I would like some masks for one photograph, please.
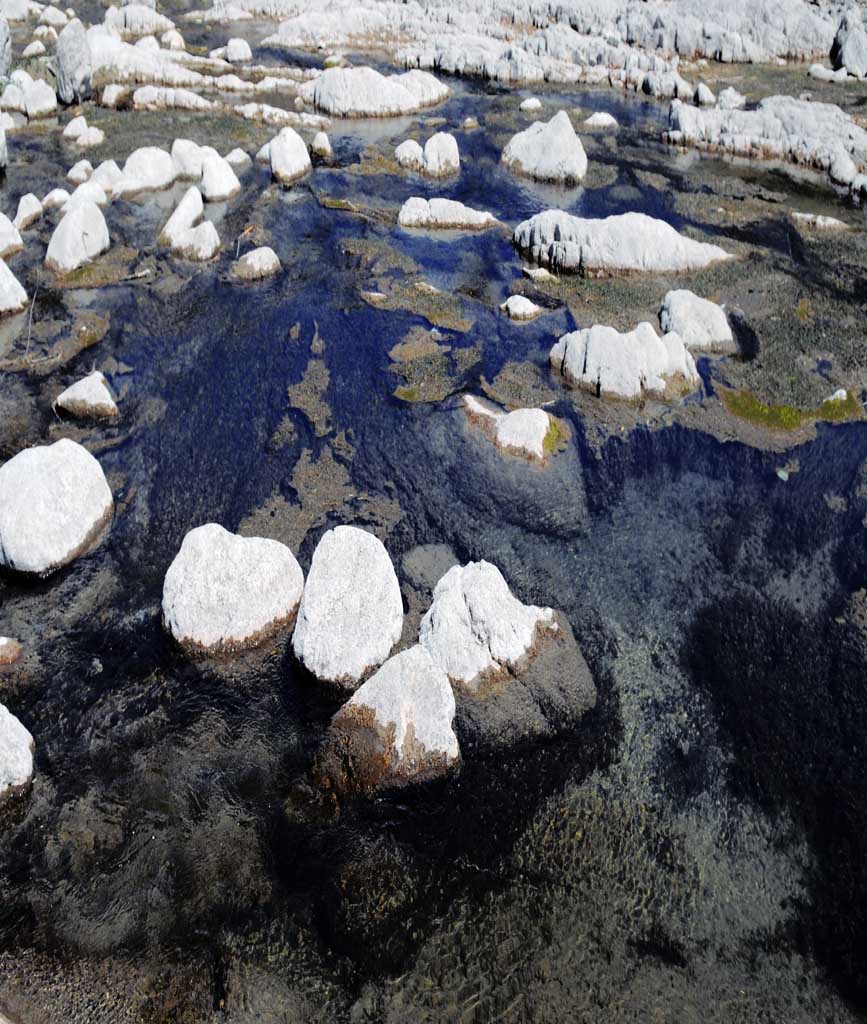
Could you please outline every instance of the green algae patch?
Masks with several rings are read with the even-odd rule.
[[[548,430],[543,441],[543,449],[546,458],[555,454],[563,450],[568,442],[569,438],[569,434],[568,429],[564,423],[556,417],[548,414],[549,424]]]
[[[728,412],[757,426],[776,431],[792,431],[811,423],[819,421],[839,422],[863,418],[863,411],[857,396],[848,391],[845,398],[825,400],[817,409],[800,409],[788,404],[769,405],[762,402],[750,392],[745,390],[723,390],[720,395]]]
[[[394,392],[394,396],[402,401],[410,403],[417,403],[425,400],[421,394],[419,388],[411,386],[401,385],[396,388]]]

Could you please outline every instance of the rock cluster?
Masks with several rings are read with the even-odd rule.
[[[457,142],[452,134],[438,132],[429,138],[423,147],[414,140],[406,140],[395,149],[395,158],[401,166],[432,177],[444,177],[460,171],[460,160]]]

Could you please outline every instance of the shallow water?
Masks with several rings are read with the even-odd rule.
[[[599,441],[593,423],[548,374],[545,358],[553,338],[583,323],[562,303],[528,325],[512,323],[496,311],[521,271],[506,230],[438,237],[396,229],[393,214],[407,196],[443,194],[493,212],[509,226],[551,204],[592,216],[635,209],[734,238],[738,231],[678,213],[674,192],[635,173],[675,161],[641,132],[660,128],[660,106],[586,89],[562,96],[573,106],[610,110],[623,124],[617,143],[587,142],[597,178],[578,190],[543,189],[515,179],[497,163],[500,145],[514,128],[514,97],[457,82],[453,99],[425,117],[503,116],[490,132],[456,132],[465,168],[455,183],[356,171],[366,146],[390,150],[420,119],[345,125],[335,141],[337,168],[318,167],[305,183],[281,192],[260,166],[245,173],[242,197],[210,211],[226,247],[217,264],[197,269],[165,258],[153,241],[181,190],[110,208],[111,229],[153,270],[149,279],[38,297],[35,320],[93,308],[110,319],[105,339],[50,374],[6,374],[0,386],[30,417],[26,432],[4,434],[4,446],[71,433],[94,447],[116,494],[117,513],[108,536],[92,554],[43,582],[0,577],[2,631],[21,638],[29,652],[21,673],[0,678],[0,694],[37,738],[34,790],[5,816],[0,852],[0,948],[14,959],[33,949],[62,965],[103,957],[147,978],[147,1020],[647,1020],[651,1008],[671,1020],[850,1020],[867,1006],[863,729],[867,707],[862,637],[843,609],[850,594],[865,585],[865,425],[820,428],[815,439],[781,455],[682,426],[634,425]],[[332,812],[312,786],[309,771],[336,702],[300,669],[282,640],[235,659],[190,661],[172,648],[159,623],[162,579],[187,530],[207,521],[288,541],[306,570],[321,532],[342,521],[367,526],[384,538],[402,581],[410,625],[425,608],[438,573],[452,559],[494,561],[521,600],[562,609],[572,625],[601,692],[597,711],[555,741],[465,763],[452,779]],[[512,363],[532,363],[572,436],[547,469],[503,457],[467,425],[455,395],[481,389]],[[414,328],[431,329],[420,299],[377,309],[359,295],[379,283],[423,280],[449,293],[442,338],[449,346],[441,402],[401,402],[389,351]],[[79,429],[53,416],[50,398],[94,364],[104,368],[122,403],[117,425]],[[242,287],[227,280],[233,245],[249,222],[277,253],[286,272],[273,281]],[[57,144],[39,137],[22,144],[2,188],[7,209],[27,178],[50,188]],[[24,982],[6,981],[10,1010],[47,1015]],[[322,206],[324,196],[390,211],[383,220]],[[142,131],[169,141],[188,120],[144,118]],[[40,255],[32,245],[14,269],[34,276]],[[703,366],[709,394],[725,368]],[[175,977],[170,1001],[159,980],[167,964]]]

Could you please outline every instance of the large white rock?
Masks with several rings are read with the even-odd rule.
[[[457,142],[454,136],[448,133],[437,132],[426,141],[424,148],[424,173],[433,177],[443,177],[459,172],[460,168],[460,160]]]
[[[420,644],[390,658],[350,699],[335,715],[330,726],[325,749],[333,758],[325,757],[323,767],[338,789],[365,792],[381,787],[418,781],[444,774],[460,760],[460,747],[454,731],[455,699],[448,677]]]
[[[408,139],[398,145],[395,150],[395,159],[401,167],[421,173],[424,169],[424,151],[422,147],[416,140]]]
[[[88,203],[93,203],[99,206],[107,205],[108,199],[103,188],[91,178],[77,187],[62,207],[62,212],[66,213],[78,206]]]
[[[67,174],[67,180],[76,185],[79,185],[88,180],[93,175],[93,168],[90,162],[86,159],[82,159],[75,163],[70,169]]]
[[[549,122],[534,122],[530,127],[514,136],[503,150],[502,162],[515,172],[537,180],[555,182],[563,184],[576,183],[583,179],[587,170],[587,158],[580,140],[575,132],[568,114],[561,109]]]
[[[16,226],[4,214],[0,213],[0,258],[5,258],[17,252],[23,248],[23,242]]]
[[[521,321],[527,321],[535,318],[544,310],[525,296],[521,295],[512,295],[505,302],[501,304],[500,309],[508,314],[510,319]]]
[[[53,444],[23,450],[0,467],[0,562],[8,568],[23,572],[46,574],[72,561],[93,546],[112,514],[113,498],[99,462],[82,446],[68,439],[62,439]]]
[[[675,379],[692,388],[701,382],[693,358],[678,335],[669,333],[659,337],[650,323],[642,322],[633,331],[621,333],[609,326],[599,325],[575,331],[563,336],[551,349],[549,360],[552,367],[560,373],[567,384],[587,390],[597,395],[630,399],[639,398],[642,394],[663,395],[670,380]]]
[[[163,619],[172,636],[186,648],[204,651],[231,650],[252,645],[281,629],[290,627],[296,615],[304,586],[303,571],[289,548],[274,540],[234,535],[218,524],[209,523],[187,533],[165,576],[162,601]]]
[[[27,294],[4,260],[0,259],[0,315],[4,315],[19,312],[27,306],[28,302]]]
[[[160,242],[169,246],[174,254],[184,258],[199,261],[209,260],[215,256],[220,247],[220,239],[215,225],[207,219],[198,224],[203,215],[203,202],[201,193],[196,186],[191,186],[184,195],[164,227],[160,235]]]
[[[581,218],[556,210],[548,210],[520,223],[514,231],[514,243],[535,262],[559,271],[577,271],[589,276],[602,276],[627,272],[655,271],[681,271],[699,269],[717,261],[731,258],[729,254],[717,246],[696,241],[682,235],[666,222],[641,213],[632,212],[600,219]]]
[[[76,418],[110,419],[118,416],[118,409],[107,383],[105,376],[99,371],[94,371],[65,389],[55,400],[55,405]]]
[[[725,311],[716,303],[698,296],[686,289],[670,290],[665,296],[659,312],[660,325],[663,332],[674,332],[679,335],[689,350],[693,352],[704,352],[713,351],[733,353],[738,351]]]
[[[24,230],[40,219],[43,213],[43,209],[42,204],[32,192],[20,197],[14,222],[14,226],[20,231]]]
[[[287,126],[282,129],[269,145],[269,155],[271,170],[273,177],[283,184],[290,184],[300,179],[312,170],[311,160],[306,146],[303,140],[293,128]]]
[[[240,182],[230,164],[215,150],[210,147],[203,147],[205,152],[202,161],[202,172],[200,188],[204,201],[222,201],[230,198],[240,192],[241,188]]]
[[[401,636],[403,621],[403,604],[398,580],[386,549],[376,537],[356,527],[340,526],[324,534],[314,552],[292,642],[295,654],[315,677],[352,689],[385,660]]]
[[[438,197],[428,200],[418,197],[412,197],[405,202],[400,211],[398,221],[402,227],[413,228],[467,230],[482,230],[493,226],[498,222],[490,213],[474,210],[456,201]]]
[[[549,415],[542,409],[522,408],[506,413],[489,402],[470,396],[463,396],[464,408],[470,421],[481,427],[490,440],[499,448],[513,455],[518,455],[543,463],[546,459],[545,442],[552,425]]]
[[[449,96],[450,90],[429,73],[417,70],[389,76],[384,76],[370,66],[347,68],[328,68],[322,75],[299,88],[300,95],[328,114],[346,117],[368,117],[404,115],[441,102]]]
[[[101,187],[106,195],[113,195],[115,188],[123,181],[123,173],[117,164],[114,160],[105,160],[92,173],[89,181]]]
[[[173,162],[176,179],[199,181],[202,175],[203,147],[188,139],[176,138],[173,142],[171,149],[171,157]]]
[[[124,195],[144,191],[167,189],[174,181],[176,175],[172,155],[159,147],[147,146],[136,150],[126,159],[123,170],[124,179],[117,186],[116,193]]]
[[[532,652],[540,631],[554,627],[553,609],[525,605],[515,598],[499,570],[489,562],[481,561],[453,567],[440,579],[434,590],[432,605],[421,621],[419,643],[429,651],[434,662],[444,670],[453,684],[475,692],[484,680],[518,668]]]
[[[252,52],[248,42],[241,38],[233,38],[228,41],[226,48],[225,59],[231,63],[236,64],[250,62],[252,59]]]
[[[61,274],[68,273],[86,264],[108,249],[110,245],[109,232],[102,212],[94,202],[85,200],[65,213],[50,239],[45,259],[45,264],[47,268]]]
[[[0,702],[0,804],[23,790],[30,784],[33,774],[33,762],[34,740],[30,733],[5,705]]]
[[[867,32],[864,27],[860,8],[854,5],[845,12],[838,28],[830,53],[834,69],[845,68],[848,73],[859,78],[867,77]]]
[[[91,90],[92,62],[87,33],[83,25],[77,18],[67,24],[57,37],[56,52],[56,65],[57,69],[56,86],[58,98],[65,104],[78,103],[89,97]]]
[[[281,263],[273,249],[264,245],[251,251],[242,256],[233,266],[232,271],[234,276],[243,281],[254,281],[273,276],[281,271]]]

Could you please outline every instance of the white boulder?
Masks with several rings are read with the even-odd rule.
[[[720,91],[717,102],[719,108],[723,110],[742,109],[746,104],[746,97],[730,86]]]
[[[282,129],[269,145],[269,157],[272,176],[285,185],[293,183],[308,174],[312,169],[310,157],[304,141],[293,128],[287,126]]]
[[[311,152],[319,158],[328,160],[333,157],[333,150],[328,135],[324,132],[320,130],[314,137],[311,147]]]
[[[202,161],[202,172],[200,188],[204,201],[224,201],[237,194],[241,189],[240,183],[231,165],[215,150],[210,147],[204,147],[204,155]]]
[[[521,111],[529,113],[536,113],[542,109],[542,103],[539,98],[531,96],[525,99],[520,103],[519,108]]]
[[[447,98],[450,93],[450,89],[427,72],[414,69],[401,74],[384,76],[371,67],[327,68],[323,74],[302,86],[299,91],[301,96],[319,109],[331,115],[345,117],[372,117],[405,115],[436,104]]]
[[[237,147],[225,155],[225,160],[231,167],[237,171],[241,171],[246,169],[252,165],[252,158],[243,150]]]
[[[659,312],[660,325],[663,332],[674,332],[678,334],[691,352],[713,352],[736,353],[738,349],[724,310],[716,303],[698,296],[686,289],[670,290],[665,296]]]
[[[678,335],[669,333],[659,337],[650,323],[642,322],[633,331],[621,333],[609,326],[599,325],[575,331],[563,336],[551,349],[549,360],[552,367],[561,374],[566,383],[600,396],[630,399],[640,398],[643,394],[663,396],[670,381],[676,380],[693,389],[700,381],[693,358]]]
[[[254,645],[274,632],[290,627],[295,618],[304,586],[303,571],[289,548],[275,540],[234,535],[213,522],[194,529],[187,533],[165,576],[162,601],[163,620],[170,633],[184,647],[200,651],[226,651]]]
[[[499,570],[491,563],[481,561],[453,567],[441,578],[434,589],[432,605],[421,621],[419,643],[427,650],[434,662],[445,671],[453,685],[477,692],[483,681],[518,668],[532,652],[541,631],[555,627],[553,609],[525,605],[515,598]]]
[[[107,383],[105,376],[99,371],[94,371],[65,389],[55,400],[55,406],[77,418],[86,419],[109,419],[118,416],[118,409]]]
[[[503,151],[502,162],[519,174],[541,181],[549,181],[563,184],[576,183],[583,179],[587,170],[587,158],[580,140],[575,132],[568,114],[561,109],[549,122],[534,122],[530,127],[514,136]]]
[[[64,26],[57,38],[56,51],[56,88],[59,99],[66,104],[79,103],[88,98],[91,92],[92,60],[87,33],[81,21],[74,19]]]
[[[24,230],[40,219],[43,213],[43,208],[42,204],[32,192],[20,197],[15,218],[13,222],[15,227],[20,231]]]
[[[512,295],[505,302],[501,304],[500,309],[508,314],[510,319],[522,321],[532,320],[542,312],[542,308],[523,295]]]
[[[82,159],[74,164],[67,174],[67,180],[76,185],[79,185],[88,180],[93,173],[93,168],[90,162],[86,159]]]
[[[85,200],[65,213],[50,239],[45,258],[45,266],[56,273],[65,274],[75,270],[91,261],[110,247],[110,239],[108,229],[102,212],[94,202]]]
[[[23,242],[16,226],[4,214],[0,213],[0,258],[5,258],[19,251],[23,248]]]
[[[68,439],[62,439],[53,444],[23,450],[0,467],[0,562],[8,568],[23,572],[45,574],[67,564],[92,547],[110,518],[113,510],[113,499],[100,464],[84,447]]]
[[[699,82],[695,90],[694,99],[695,103],[700,106],[712,106],[716,105],[717,100],[711,89],[703,82]]]
[[[321,759],[322,772],[338,790],[368,792],[380,787],[413,782],[442,775],[460,760],[460,747],[454,731],[455,699],[448,677],[434,662],[424,647],[417,645],[390,658],[350,699],[335,715],[329,728],[325,757]]]
[[[199,223],[203,215],[203,202],[201,193],[196,186],[191,186],[184,195],[164,227],[160,235],[160,242],[169,246],[174,254],[190,260],[205,261],[212,259],[220,249],[220,239],[215,225],[210,221],[204,220]]]
[[[279,273],[282,269],[280,261],[273,249],[264,245],[247,253],[234,263],[232,270],[233,275],[240,280],[247,281],[254,281],[273,276]]]
[[[176,176],[174,164],[170,153],[158,147],[148,146],[135,150],[126,160],[123,169],[123,179],[116,188],[116,194],[126,195],[144,191],[157,191],[167,188],[173,184]]]
[[[403,624],[403,604],[397,577],[385,547],[373,534],[352,526],[339,526],[324,534],[314,552],[293,638],[293,651],[310,672],[319,679],[354,689],[369,672],[383,663],[401,636]]]
[[[29,300],[25,291],[4,260],[0,259],[0,315],[6,315],[19,312],[27,306]]]
[[[490,213],[474,210],[457,201],[437,197],[429,200],[413,196],[404,203],[399,213],[398,222],[402,227],[409,228],[467,230],[483,230],[493,226],[498,222]]]
[[[618,122],[614,116],[609,113],[601,111],[597,111],[584,120],[584,125],[590,128],[605,129],[614,128],[618,127]]]
[[[845,13],[839,25],[830,53],[832,64],[835,69],[845,68],[849,74],[861,79],[867,76],[867,32],[864,27],[860,8],[853,4]]]
[[[470,396],[463,396],[464,409],[470,422],[480,427],[486,435],[497,447],[510,454],[522,456],[543,463],[549,454],[544,447],[552,426],[550,417],[544,410],[535,408],[522,408],[506,413],[487,401]]]
[[[10,711],[0,702],[0,804],[24,790],[31,782],[33,775],[33,753],[35,744],[32,735]]]
[[[576,271],[588,276],[602,276],[627,272],[651,271],[655,272],[695,270],[732,257],[716,245],[699,242],[682,235],[666,222],[641,213],[632,212],[600,219],[581,218],[556,210],[548,210],[520,223],[514,231],[514,243],[535,262],[559,271]]]
[[[236,64],[240,64],[252,61],[252,52],[248,42],[240,38],[234,38],[229,40],[226,46],[225,58],[229,63]]]

